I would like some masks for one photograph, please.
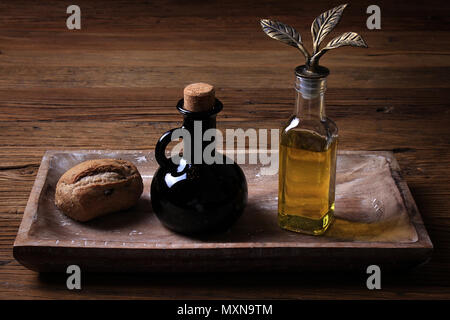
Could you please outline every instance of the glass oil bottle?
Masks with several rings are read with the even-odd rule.
[[[296,72],[296,81],[295,85],[296,99],[294,113],[286,125],[280,132],[278,218],[279,226],[285,229],[316,235],[324,233],[333,220],[335,193],[336,155],[338,136],[338,131],[335,123],[326,117],[324,96],[326,88],[326,78],[328,74],[328,69],[321,67],[321,72],[312,76],[305,72],[305,67],[297,67]]]
[[[184,98],[178,101],[176,108],[183,116],[183,122],[180,128],[173,128],[162,135],[156,144],[155,153],[156,160],[160,166],[153,177],[151,185],[151,195],[152,207],[154,212],[163,225],[175,232],[187,235],[211,234],[228,230],[243,213],[247,202],[248,192],[246,179],[244,173],[237,163],[216,150],[215,140],[209,141],[203,140],[205,133],[216,128],[216,116],[223,108],[223,104],[215,96],[215,91],[213,86],[203,83],[195,83],[186,87],[184,91]],[[187,134],[183,136],[183,152],[179,160],[176,155],[167,159],[165,151],[175,132],[183,132]],[[215,156],[212,162],[204,157],[210,147],[210,154]]]
[[[269,37],[294,47],[300,51],[305,57],[305,64],[295,69],[296,79],[295,85],[296,99],[294,113],[288,122],[282,129],[280,133],[278,210],[278,222],[281,228],[293,231],[316,235],[323,234],[332,223],[335,204],[336,159],[338,137],[338,131],[335,123],[326,117],[324,96],[326,88],[326,80],[329,73],[328,69],[319,65],[319,60],[327,51],[345,46],[362,47],[367,48],[367,44],[359,34],[354,32],[346,32],[336,37],[321,48],[321,43],[324,39],[336,26],[339,22],[347,4],[342,4],[323,13],[314,20],[311,26],[311,32],[313,43],[313,50],[311,55],[303,44],[301,35],[291,26],[274,20],[264,19],[260,21],[262,29]]]

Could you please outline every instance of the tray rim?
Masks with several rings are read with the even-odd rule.
[[[221,242],[207,243],[209,242],[195,244],[189,243],[173,245],[167,242],[158,245],[143,241],[127,241],[128,246],[123,246],[124,241],[66,240],[38,240],[29,238],[28,233],[32,225],[34,213],[37,209],[40,197],[46,181],[51,157],[59,153],[72,153],[76,152],[93,154],[106,152],[117,153],[131,153],[136,152],[140,153],[153,152],[152,150],[118,150],[108,149],[102,150],[62,149],[60,150],[47,150],[44,154],[29,197],[13,247],[15,254],[26,248],[63,248],[96,249],[153,250],[171,250],[246,249],[301,248],[344,248],[348,249],[367,248],[386,248],[400,249],[404,248],[421,249],[431,253],[433,246],[417,207],[405,180],[401,176],[401,170],[395,157],[391,151],[359,151],[339,150],[337,154],[366,154],[383,156],[388,159],[392,174],[405,204],[410,219],[418,235],[418,240],[414,242],[369,242],[331,241],[324,243],[294,242],[231,242],[225,243]],[[83,242],[83,246],[79,245]]]

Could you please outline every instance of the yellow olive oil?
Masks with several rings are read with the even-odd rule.
[[[334,209],[337,137],[324,137],[313,131],[292,129],[288,131],[283,131],[281,135],[280,144],[278,216],[279,227],[293,231],[316,235],[324,233],[332,222]]]
[[[329,50],[348,45],[367,48],[367,44],[361,36],[354,32],[348,32],[332,40],[324,49],[320,50],[320,45],[325,35],[332,31],[347,5],[343,4],[323,13],[314,21],[312,30],[313,46],[312,55],[304,47],[299,33],[292,27],[283,23],[266,19],[260,20],[262,29],[269,37],[295,47],[301,51],[305,58],[305,64],[295,67],[295,83],[296,99],[294,113],[289,122],[283,129],[280,138],[278,217],[279,225],[283,228],[294,231],[317,235],[324,233],[332,222],[334,210],[336,163],[336,155],[338,135],[338,130],[336,124],[326,116],[325,105],[325,95],[327,84],[327,78],[330,73],[329,69],[319,64],[320,57]]]

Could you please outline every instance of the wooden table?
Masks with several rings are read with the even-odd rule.
[[[67,30],[66,25],[66,3],[59,1],[32,2],[22,1],[1,2],[0,10],[0,298],[40,299],[45,298],[238,298],[450,298],[450,211],[450,152],[449,75],[450,69],[450,32],[447,1],[427,1],[426,6],[414,1],[380,2],[383,29],[371,31],[366,28],[366,9],[372,2],[352,2],[336,32],[357,31],[364,36],[371,49],[343,48],[325,55],[321,62],[331,68],[327,94],[327,113],[340,127],[340,148],[348,150],[394,150],[435,247],[433,258],[428,264],[409,272],[382,275],[382,290],[370,291],[366,289],[366,273],[338,274],[237,274],[119,275],[91,274],[83,276],[83,290],[76,292],[66,290],[66,275],[39,275],[22,267],[12,256],[12,246],[43,152],[48,149],[152,149],[161,133],[181,122],[175,106],[186,84],[202,80],[214,84],[225,107],[219,118],[219,128],[277,128],[289,115],[293,108],[293,69],[304,60],[298,51],[268,38],[260,29],[257,19],[267,17],[285,22],[298,28],[306,43],[310,44],[309,25],[316,16],[337,3],[326,1],[310,1],[308,5],[298,1],[209,1],[205,2],[139,1],[78,1],[82,15],[82,30]]]

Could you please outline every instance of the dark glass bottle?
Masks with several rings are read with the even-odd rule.
[[[156,145],[155,156],[160,167],[154,175],[151,186],[151,198],[153,210],[161,222],[168,228],[179,233],[188,234],[209,233],[228,229],[239,217],[243,213],[247,200],[247,185],[244,173],[238,165],[224,155],[216,153],[214,142],[198,139],[199,131],[202,137],[206,130],[216,128],[216,114],[222,110],[223,106],[219,99],[214,99],[214,106],[208,110],[199,112],[187,110],[184,106],[184,98],[177,103],[177,109],[185,118],[181,130],[186,130],[192,138],[190,142],[183,138],[184,149],[179,161],[165,156],[166,146],[170,143],[172,134],[176,129],[170,130],[162,135]],[[202,154],[207,146],[213,146],[212,154],[221,160],[211,163],[198,156],[200,151]]]

